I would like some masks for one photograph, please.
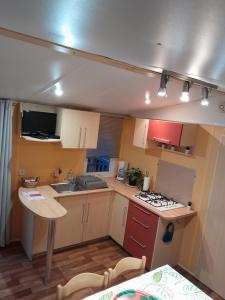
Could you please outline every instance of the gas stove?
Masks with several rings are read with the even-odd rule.
[[[183,207],[185,206],[181,204],[176,201],[172,198],[169,198],[161,194],[152,192],[141,192],[140,194],[133,196],[147,203],[151,206],[161,211],[164,211],[179,208]]]

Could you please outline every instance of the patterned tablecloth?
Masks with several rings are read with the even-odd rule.
[[[189,281],[168,265],[164,266],[156,269],[146,273],[133,279],[129,280],[105,290],[85,298],[87,300],[114,300],[117,295],[124,291],[129,290],[131,291],[130,297],[127,297],[132,300],[132,294],[132,290],[142,291],[148,294],[151,294],[155,298],[145,297],[139,299],[174,300],[213,300],[203,292]]]

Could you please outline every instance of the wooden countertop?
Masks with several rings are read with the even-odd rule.
[[[20,187],[18,192],[21,203],[29,210],[36,215],[42,218],[49,219],[57,219],[62,217],[67,214],[66,210],[59,202],[58,204],[57,198],[68,197],[82,195],[105,192],[114,190],[112,188],[108,188],[93,190],[72,192],[58,193],[48,185],[45,186],[39,186],[32,188],[26,188]],[[34,190],[39,192],[45,199],[41,200],[28,200],[23,194],[23,192],[35,191]]]
[[[36,215],[42,218],[49,219],[57,219],[63,217],[67,212],[65,208],[60,204],[58,203],[57,198],[77,196],[78,195],[82,195],[105,192],[114,191],[142,206],[151,211],[160,217],[167,220],[171,220],[171,221],[188,217],[192,216],[196,214],[196,212],[185,207],[166,211],[160,211],[150,206],[143,201],[133,197],[134,195],[139,193],[139,190],[130,187],[125,184],[118,181],[111,177],[105,177],[101,179],[106,181],[109,187],[108,188],[93,190],[62,193],[58,193],[49,186],[40,186],[33,188],[19,188],[19,198],[22,204],[29,210]],[[35,190],[39,192],[44,196],[45,200],[28,200],[23,194],[23,192],[33,191],[31,190]]]
[[[42,218],[49,219],[57,219],[63,217],[67,212],[65,208],[54,199],[56,192],[49,186],[37,186],[39,187],[31,188],[22,188],[24,187],[19,188],[19,193],[18,191],[20,201],[25,207],[26,208],[36,215]],[[25,192],[34,191],[34,190],[39,192],[43,195],[45,199],[41,200],[30,200],[26,198],[23,194],[23,192]]]
[[[197,214],[197,212],[186,207],[178,208],[165,211],[160,211],[149,205],[143,201],[132,196],[136,195],[134,194],[138,194],[141,192],[136,188],[132,188],[125,184],[111,177],[107,177],[103,178],[107,183],[109,187],[113,188],[115,191],[123,196],[127,197],[127,198],[151,211],[160,217],[167,220],[175,220],[183,218],[192,216]]]

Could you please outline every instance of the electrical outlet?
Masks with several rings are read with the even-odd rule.
[[[25,176],[25,169],[19,169],[18,174],[20,176]]]

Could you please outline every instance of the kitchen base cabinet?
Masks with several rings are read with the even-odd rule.
[[[165,232],[167,225],[171,222],[161,219],[160,219],[158,223],[157,233],[156,236],[153,255],[152,260],[151,269],[155,269],[163,265],[168,264],[171,266],[175,266],[179,262],[179,258],[180,248],[182,240],[184,227],[185,225],[185,221],[181,220],[176,221],[172,222],[174,225],[174,232],[172,240],[169,242],[163,242],[162,238]]]
[[[109,228],[112,193],[110,190],[105,192],[88,193],[83,195],[67,196],[58,198],[59,203],[66,208],[67,213],[63,218],[56,220],[56,225],[54,249],[57,249],[78,244],[82,242],[107,236]],[[24,249],[29,259],[32,260],[33,255],[45,252],[47,244],[48,224],[46,220],[39,218],[23,209],[22,228],[22,234],[21,241]]]
[[[109,234],[119,245],[123,246],[125,231],[126,226],[127,216],[129,201],[126,197],[124,197],[117,193],[115,193],[112,203],[111,221],[110,223]]]
[[[56,226],[55,241],[54,248],[60,248],[79,243],[83,240],[83,231],[84,217],[86,201],[86,196],[72,196],[70,197],[63,197],[58,199],[59,203],[67,210],[66,216],[56,221]]]
[[[131,201],[130,201],[129,205],[127,221],[124,242],[123,247],[124,245],[125,250],[135,257],[139,257],[146,256],[147,260],[146,262],[146,266],[149,270],[151,268],[151,264],[154,246],[157,228],[158,222],[159,217],[151,212]]]
[[[95,239],[106,236],[108,235],[108,231],[110,214],[110,210],[112,194],[113,193],[110,192],[106,193],[98,193],[90,195],[90,193],[87,197],[86,210],[84,223],[83,240],[83,241],[87,241]]]
[[[102,192],[98,193],[88,193],[85,195],[63,197],[58,200],[67,210],[67,214],[64,218],[57,220],[56,225],[55,248],[60,248],[80,243],[80,242],[92,240],[102,237],[107,236],[108,232],[111,199],[112,193],[110,192]]]

